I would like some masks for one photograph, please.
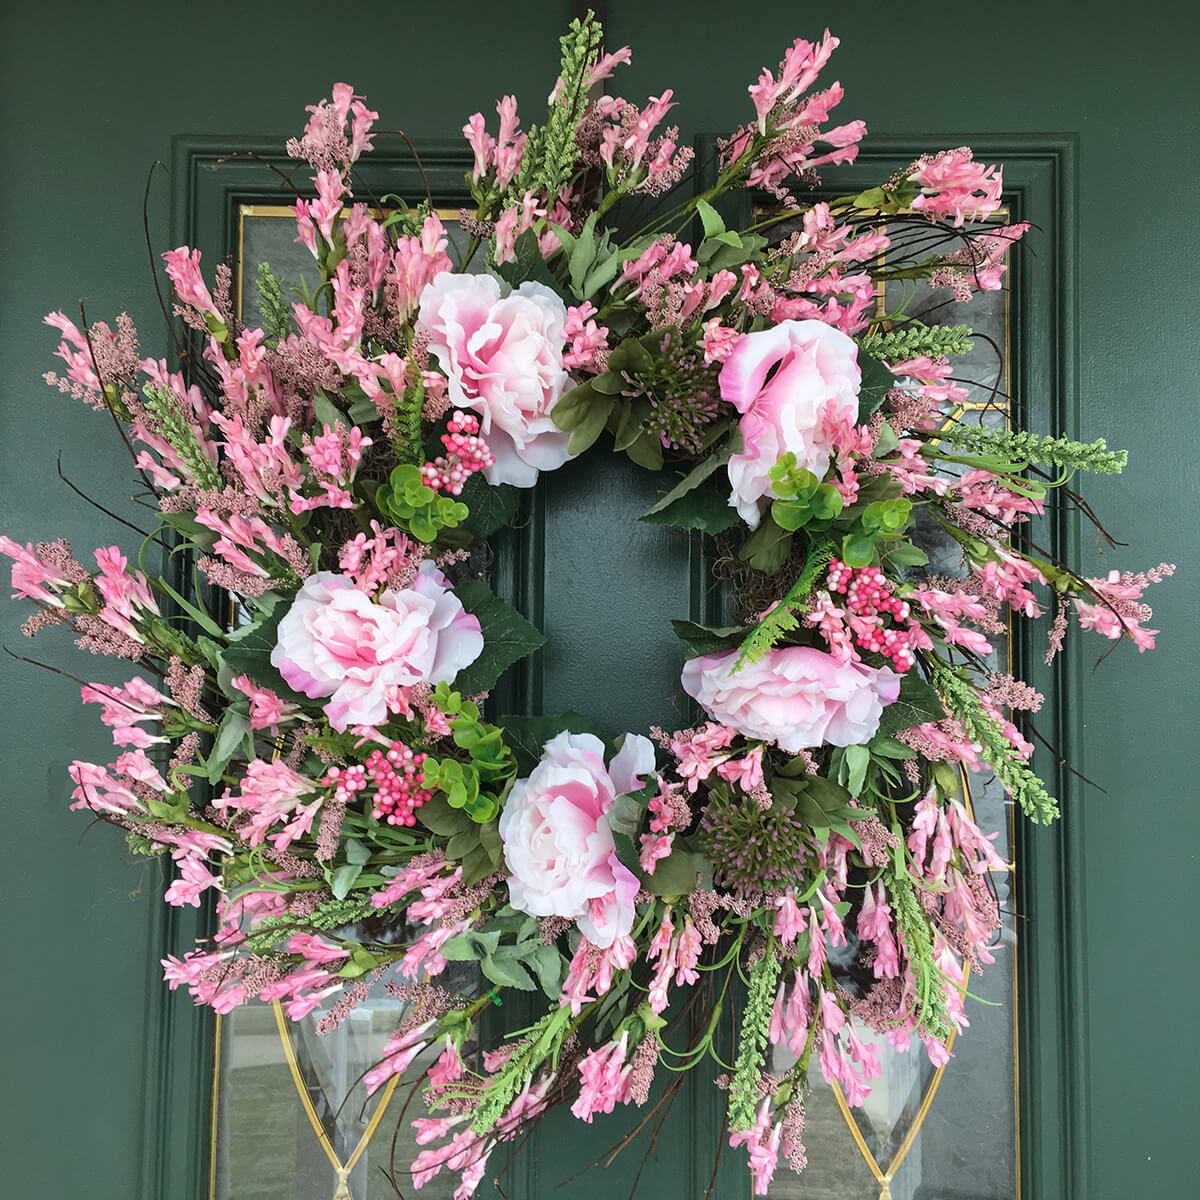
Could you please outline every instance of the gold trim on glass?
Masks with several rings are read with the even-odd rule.
[[[341,1162],[321,1121],[316,1112],[300,1069],[287,1019],[280,1001],[274,1001],[273,1006],[277,1026],[289,1068],[304,1111],[324,1152],[337,1176],[337,1187],[332,1200],[354,1200],[348,1182],[350,1174],[367,1147],[381,1120],[399,1081],[399,1076],[393,1075],[386,1087],[360,1140],[345,1163]]]

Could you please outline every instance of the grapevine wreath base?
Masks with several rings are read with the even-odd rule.
[[[31,546],[0,538],[17,593],[36,606],[25,632],[68,626],[82,648],[137,665],[126,684],[83,686],[118,746],[112,764],[73,763],[73,803],[124,829],[134,852],[173,859],[168,905],[216,904],[215,936],[165,967],[167,981],[223,1014],[255,997],[334,1029],[379,982],[411,1005],[366,1081],[372,1092],[414,1069],[425,1087],[411,1185],[455,1172],[460,1200],[476,1191],[493,1149],[559,1103],[581,1120],[647,1102],[654,1082],[700,1068],[727,1090],[729,1144],[746,1148],[756,1194],[765,1194],[780,1156],[802,1169],[806,1082],[813,1066],[855,1106],[869,1094],[883,1042],[942,1063],[963,1014],[965,975],[989,961],[1000,918],[989,873],[1007,869],[966,805],[959,770],[992,773],[1031,821],[1051,821],[1057,806],[1029,764],[1036,691],[985,662],[1007,619],[1052,614],[1050,657],[1069,624],[1151,648],[1143,590],[1172,569],[1087,579],[1038,550],[1028,532],[1050,489],[1088,515],[1068,485],[1077,471],[1119,472],[1125,456],[1105,448],[946,418],[966,395],[951,363],[973,345],[969,327],[932,325],[907,313],[901,285],[915,280],[959,302],[1002,287],[1007,255],[1028,226],[998,224],[1002,174],[961,147],[923,157],[875,188],[825,203],[811,198],[820,167],[854,160],[865,124],[830,124],[843,89],[817,81],[838,40],[798,41],[750,87],[749,121],[720,144],[715,185],[695,195],[666,92],[639,105],[598,91],[630,52],[605,53],[591,18],[571,24],[545,124],[521,131],[514,97],[500,99],[496,133],[477,112],[463,128],[474,154],[467,249],[456,267],[432,205],[361,195],[354,164],[372,146],[375,112],[342,83],[287,149],[314,169],[315,196],[294,202],[298,239],[313,254],[312,279],[292,293],[264,265],[257,280],[263,328],[246,328],[231,310],[229,268],[203,278],[198,250],[166,252],[182,372],[142,353],[130,318],[88,326],[51,313],[67,375],[48,381],[117,421],[158,522],[134,555],[102,546],[85,566],[62,540]],[[474,551],[513,517],[524,489],[597,443],[662,476],[662,498],[642,518],[706,540],[734,598],[730,626],[673,622],[688,652],[681,681],[700,718],[680,731],[603,731],[578,714],[502,716],[486,700],[503,671],[541,645],[541,635],[490,588]],[[747,187],[774,197],[790,223],[727,228],[721,199]],[[531,1023],[486,1041],[479,1016],[518,991],[541,997]],[[958,574],[930,574],[920,541],[932,529],[962,550]],[[486,993],[457,994],[447,963],[475,963]],[[213,588],[235,599],[241,623],[223,621]]]

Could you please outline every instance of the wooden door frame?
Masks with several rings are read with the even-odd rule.
[[[1016,825],[1019,1001],[1017,1015],[1021,1194],[1025,1200],[1087,1200],[1089,1110],[1083,793],[1078,778],[1041,749],[1034,763],[1062,804],[1064,818],[1051,828]],[[1034,225],[1012,269],[1012,384],[1023,426],[1038,434],[1079,435],[1078,308],[1078,142],[1075,134],[967,135],[962,134],[872,135],[854,164],[827,173],[826,182],[847,193],[871,186],[932,148],[969,141],[979,159],[1004,163],[1004,198],[1014,218]],[[214,1044],[212,1012],[156,979],[149,980],[145,1017],[147,1055],[141,1151],[142,1200],[208,1200]],[[303,167],[279,154],[277,140],[182,134],[172,144],[171,244],[198,247],[211,265],[236,250],[240,205],[289,203],[296,194],[283,175],[305,176]],[[404,143],[379,137],[376,149],[358,172],[370,199],[393,191],[418,199],[428,188],[439,207],[471,202],[464,178],[472,157],[460,139],[418,142],[422,172]],[[1051,668],[1040,661],[1047,623],[1043,617],[1014,647],[1020,674],[1047,697],[1038,724],[1067,761],[1082,757],[1082,655],[1070,640]],[[159,906],[149,922],[151,960],[183,954],[212,929],[212,910]],[[1068,561],[1078,561],[1082,529],[1078,514],[1059,510],[1046,518],[1053,553]],[[696,138],[698,191],[714,182],[715,135]],[[722,1127],[697,1112],[704,1136]]]

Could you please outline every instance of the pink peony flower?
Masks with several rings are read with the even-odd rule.
[[[542,758],[529,777],[515,781],[500,818],[499,829],[509,873],[510,902],[515,909],[537,916],[558,916],[575,920],[587,941],[603,950],[630,933],[634,917],[634,899],[639,887],[637,879],[617,858],[613,836],[605,818],[618,796],[637,790],[654,765],[654,749],[647,738],[631,733],[606,769],[601,741],[592,735],[563,732],[545,744]]]
[[[376,604],[343,575],[323,571],[308,578],[278,628],[278,638],[270,660],[291,687],[311,697],[330,697],[324,709],[334,729],[383,723],[399,689],[421,681],[450,683],[458,672],[478,657],[484,646],[479,622],[447,588],[447,581],[431,562],[425,561],[406,589],[384,591]]]
[[[901,678],[888,668],[872,668],[860,663],[841,663],[830,655],[812,647],[789,647],[768,652],[763,658],[731,673],[739,651],[696,657],[685,664],[682,675],[683,688],[717,720],[738,729],[743,735],[773,742],[790,754],[825,744],[844,746],[866,743],[877,732],[883,708],[898,699]]]
[[[840,421],[856,422],[861,374],[857,362],[857,347],[850,337],[820,320],[787,320],[772,328],[742,336],[725,363],[719,376],[722,398],[743,414],[739,424],[743,448],[729,459],[728,471],[733,490],[730,502],[752,529],[759,525],[759,499],[773,494],[768,472],[789,450],[796,455],[797,465],[823,478],[828,468],[832,448],[824,430]]]
[[[562,300],[547,287],[530,281],[503,298],[500,283],[493,276],[444,273],[433,279],[421,293],[418,324],[430,334],[430,347],[448,377],[453,404],[480,412],[483,435],[496,461],[485,473],[490,483],[509,483],[521,487],[534,486],[539,470],[557,470],[568,458],[569,434],[557,428],[549,414],[570,381],[563,364],[563,330],[568,316]]]

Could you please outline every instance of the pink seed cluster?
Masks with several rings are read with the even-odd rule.
[[[479,435],[479,420],[472,414],[455,409],[441,440],[448,453],[421,467],[423,482],[435,490],[443,490],[453,495],[460,495],[469,476],[494,464],[495,459],[484,440]]]
[[[830,564],[827,581],[830,592],[845,595],[846,608],[851,615],[850,626],[859,649],[875,652],[890,660],[898,671],[907,671],[915,664],[911,648],[910,605],[894,595],[891,584],[877,567],[851,568],[835,557]],[[884,618],[890,616],[900,627],[885,627]]]
[[[356,765],[344,768],[331,766],[321,782],[326,786],[335,788],[334,799],[347,804],[356,792],[364,791],[370,784],[376,790],[371,804],[373,817],[393,825],[411,826],[415,824],[415,810],[432,798],[432,791],[424,786],[423,767],[427,755],[413,750],[402,742],[394,741],[386,752],[376,748],[368,757],[365,765]]]

